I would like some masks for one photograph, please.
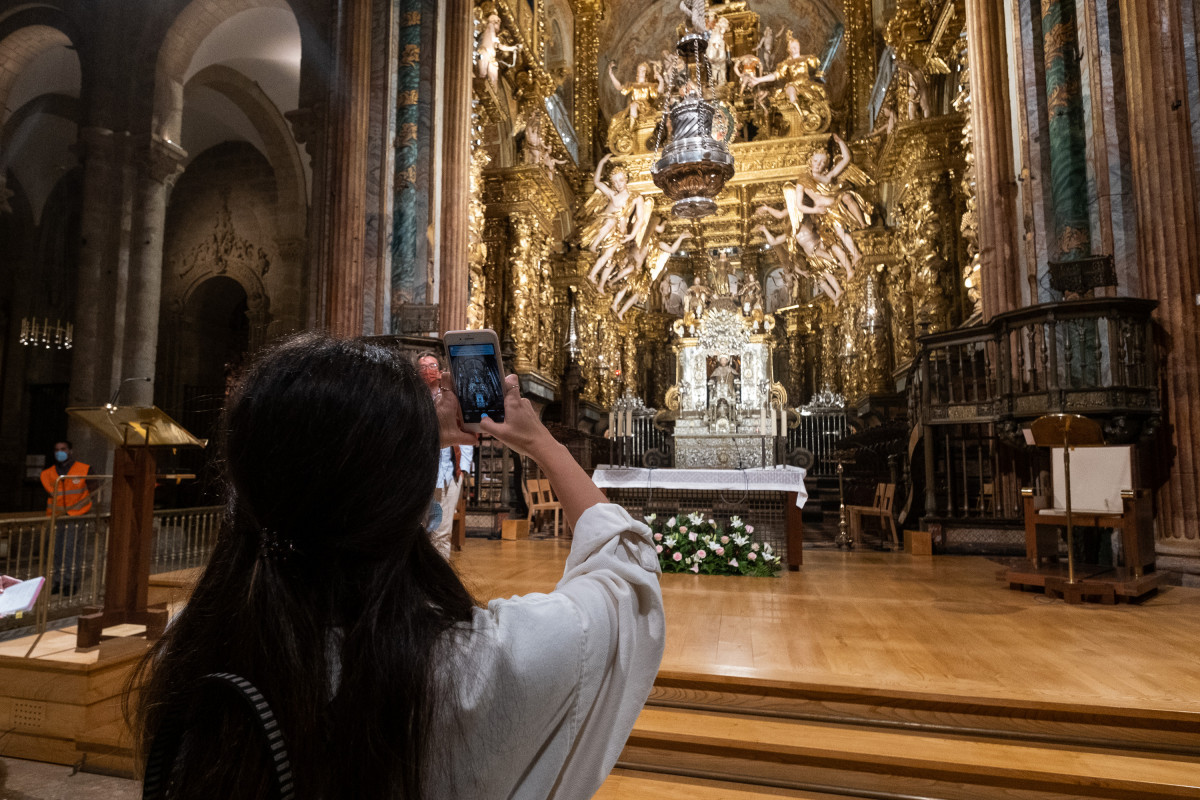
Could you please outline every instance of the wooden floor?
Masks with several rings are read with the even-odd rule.
[[[808,550],[802,568],[776,579],[663,575],[668,638],[660,675],[673,673],[934,694],[1036,703],[1040,707],[1063,704],[1200,713],[1200,589],[1169,587],[1138,605],[1067,605],[1034,592],[1014,592],[996,578],[1002,566],[981,556],[916,557],[900,553]],[[471,539],[452,560],[479,600],[552,589],[560,577],[569,545],[566,541],[495,541]]]

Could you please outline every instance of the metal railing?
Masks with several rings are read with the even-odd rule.
[[[36,625],[39,633],[44,632],[49,621],[78,615],[84,607],[103,605],[106,561],[111,515],[106,510],[85,515],[58,517],[35,515],[0,520],[0,573],[24,580],[44,576],[46,581],[34,612],[23,616],[0,619],[0,631]],[[151,572],[156,574],[204,566],[211,553],[220,529],[223,509],[219,506],[156,510],[153,515],[154,537]],[[109,476],[87,476],[93,480],[104,480]],[[93,509],[99,505],[93,493]]]
[[[849,432],[847,417],[844,411],[834,410],[813,412],[806,409],[796,409],[800,423],[794,428],[789,429],[788,442],[789,451],[800,447],[810,451],[814,457],[812,466],[807,473],[813,476],[836,476],[837,459],[836,454],[839,443]]]

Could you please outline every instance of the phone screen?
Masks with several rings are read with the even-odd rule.
[[[464,423],[479,423],[484,413],[497,422],[504,420],[503,386],[499,362],[493,344],[489,343],[448,345],[456,394],[462,410]]]

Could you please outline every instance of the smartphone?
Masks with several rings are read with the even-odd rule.
[[[480,419],[485,414],[493,420],[501,423],[504,419],[504,372],[499,353],[499,341],[494,329],[447,332],[443,338],[449,360],[450,370],[456,393],[462,410],[465,430],[478,432]]]

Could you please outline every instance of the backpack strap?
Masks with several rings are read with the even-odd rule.
[[[262,731],[270,760],[276,777],[280,800],[294,800],[295,792],[292,769],[279,724],[267,701],[254,685],[239,676],[229,673],[212,673],[201,678],[200,683],[226,687],[243,701]],[[151,742],[147,756],[143,786],[143,800],[168,800],[171,775],[178,755],[183,733],[181,721],[173,713],[166,718]]]

